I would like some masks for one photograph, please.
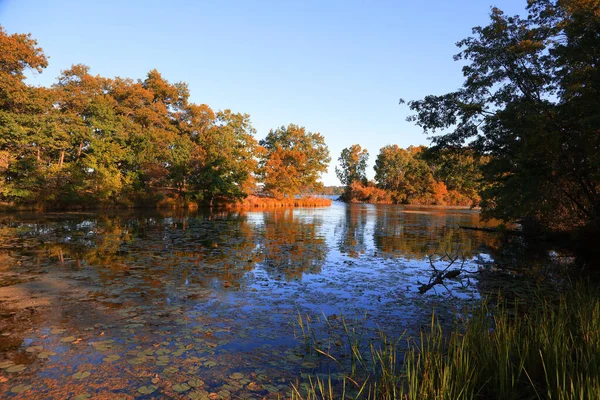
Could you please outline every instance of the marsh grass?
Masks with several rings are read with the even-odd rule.
[[[494,305],[485,300],[475,307],[466,310],[453,328],[444,329],[433,314],[428,328],[416,338],[403,338],[391,340],[382,333],[377,337],[365,341],[357,328],[350,327],[343,319],[341,333],[335,333],[327,320],[328,337],[319,339],[312,326],[304,319],[301,330],[307,350],[327,358],[334,367],[344,372],[342,379],[325,378],[321,376],[310,377],[306,383],[292,386],[292,399],[336,399],[349,398],[384,399],[600,399],[600,298],[597,291],[578,284],[561,294],[548,295],[534,294],[527,304],[504,300],[497,301]]]
[[[283,198],[279,199],[270,197],[259,197],[251,195],[240,202],[228,204],[225,208],[235,210],[248,210],[265,209],[299,207],[329,207],[332,203],[332,199],[320,197]]]

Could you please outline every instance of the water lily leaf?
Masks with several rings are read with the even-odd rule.
[[[43,359],[49,358],[50,357],[56,355],[56,353],[51,351],[46,351],[38,354],[38,358]]]
[[[63,343],[70,342],[74,342],[77,338],[74,336],[70,336],[66,337],[62,338],[61,337],[60,342],[65,342]]]
[[[195,378],[197,379],[191,379],[186,383],[191,387],[196,388],[200,388],[204,386],[204,384],[205,384],[203,380],[199,379]]]
[[[26,347],[26,352],[32,353],[33,352],[41,351],[43,348],[43,346],[31,346],[27,348]]]
[[[230,375],[231,380],[232,379],[235,380],[239,380],[243,378],[245,376],[241,373],[237,372]]]
[[[148,385],[150,386],[143,386],[137,389],[138,391],[139,392],[143,394],[150,394],[157,390],[157,387],[153,385]]]
[[[206,361],[203,365],[207,367],[214,367],[218,365],[218,363],[216,361],[212,360],[208,361]]]
[[[188,394],[188,398],[194,400],[208,400],[211,398],[209,393],[203,390],[198,391],[192,392]]]
[[[52,334],[61,334],[67,331],[65,330],[67,329],[59,328],[52,328],[50,332]]]
[[[92,395],[88,393],[83,393],[74,397],[72,400],[83,400],[88,399],[92,397]]]
[[[103,361],[108,362],[113,362],[119,360],[121,357],[118,355],[109,355],[109,356],[104,358]]]
[[[22,393],[30,389],[31,389],[32,385],[26,385],[21,384],[14,386],[11,388],[11,392],[17,394]]]
[[[10,367],[14,365],[15,365],[13,361],[2,361],[4,362],[0,362],[0,369],[5,369]]]
[[[164,369],[163,372],[167,374],[170,374],[178,372],[179,369],[177,367],[173,366],[172,366]]]
[[[188,384],[184,383],[180,383],[182,384],[176,384],[172,386],[172,389],[177,392],[181,393],[186,391],[190,389],[191,388]]]
[[[14,365],[10,367],[9,367],[4,371],[11,373],[21,372],[27,368],[25,365],[19,364],[18,365]]]
[[[82,371],[75,373],[73,376],[73,378],[78,379],[84,379],[88,377],[91,373],[88,371]]]

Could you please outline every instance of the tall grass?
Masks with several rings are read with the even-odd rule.
[[[224,207],[228,209],[240,210],[268,209],[286,207],[328,207],[332,205],[332,200],[328,198],[316,197],[286,198],[278,199],[270,197],[265,197],[249,196],[240,202],[228,204]]]
[[[493,306],[485,300],[465,313],[466,317],[453,328],[445,330],[433,315],[430,326],[416,338],[391,341],[383,334],[367,345],[359,343],[355,331],[346,329],[350,351],[349,361],[342,362],[331,348],[324,348],[325,340],[315,340],[316,335],[304,324],[306,343],[310,343],[317,353],[326,353],[346,374],[342,380],[314,377],[302,386],[293,385],[292,397],[296,399],[339,399],[343,398],[392,399],[600,399],[600,298],[594,290],[579,285],[553,297],[537,295],[526,305],[504,300]]]

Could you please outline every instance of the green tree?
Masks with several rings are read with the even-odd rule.
[[[401,148],[397,145],[387,145],[380,149],[380,151],[376,159],[374,168],[375,172],[375,179],[379,187],[389,191],[394,194],[395,201],[402,202],[407,201],[406,185],[407,186],[406,174],[408,166],[412,159],[411,154],[406,150]]]
[[[600,231],[600,45],[600,0],[529,0],[527,18],[509,17],[497,8],[492,9],[489,26],[473,28],[473,36],[458,43],[462,50],[455,58],[467,62],[462,71],[466,79],[460,90],[440,96],[429,96],[408,104],[417,114],[409,118],[430,133],[447,129],[448,133],[434,136],[434,145],[444,148],[469,147],[491,159],[482,170],[486,186],[482,193],[483,215],[507,220],[522,219],[551,230],[570,230],[584,225]]]
[[[51,116],[52,94],[47,89],[28,86],[25,81],[25,72],[29,70],[39,73],[47,66],[47,60],[42,50],[30,35],[20,34],[9,35],[0,25],[0,174],[0,195],[4,200],[36,202],[38,190],[46,182],[38,161],[41,143],[52,128]]]
[[[258,163],[257,156],[260,152],[258,144],[253,135],[255,131],[251,124],[249,114],[234,113],[229,110],[217,112],[215,123],[210,128],[198,133],[197,142],[204,154],[203,159],[198,161],[194,166],[190,176],[190,180],[198,197],[207,201],[212,204],[215,198],[219,198],[230,201],[245,198],[254,185],[254,176]]]
[[[261,161],[261,175],[264,185],[264,190],[276,197],[292,196],[320,187],[318,180],[321,173],[326,172],[330,159],[329,152],[323,137],[320,133],[307,132],[304,127],[291,124],[270,131],[268,135],[258,143],[266,150]]]
[[[343,149],[338,160],[340,166],[335,168],[336,174],[341,183],[347,187],[351,185],[353,181],[358,181],[364,184],[367,182],[366,173],[367,164],[369,155],[367,149],[362,149],[360,145],[355,144],[347,148]]]

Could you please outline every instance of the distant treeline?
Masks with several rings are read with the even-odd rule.
[[[369,154],[366,149],[362,149],[360,145],[356,144],[343,150],[338,160],[340,165],[335,169],[340,181],[346,185],[342,199],[348,202],[359,202],[393,204],[446,205],[459,206],[478,206],[480,199],[480,193],[483,184],[480,166],[488,160],[470,150],[442,151],[433,151],[424,146],[403,149],[396,145],[389,145],[381,148],[375,163],[375,181],[368,181],[366,177],[366,169]]]
[[[0,26],[0,202],[7,206],[51,208],[176,205],[237,201],[257,191],[275,198],[292,197],[319,189],[318,179],[331,160],[323,136],[293,124],[274,129],[260,142],[255,139],[249,115],[226,110],[214,111],[207,105],[190,103],[187,83],[168,83],[156,69],[149,72],[144,80],[91,76],[88,66],[74,65],[62,73],[51,87],[36,87],[25,84],[25,71],[30,70],[41,72],[47,65],[46,56],[29,34],[7,34]]]

